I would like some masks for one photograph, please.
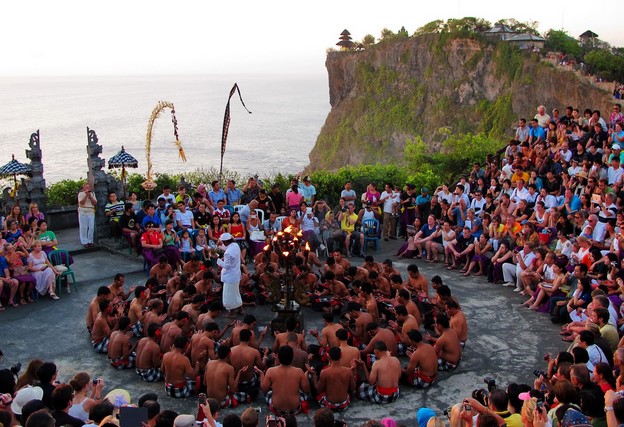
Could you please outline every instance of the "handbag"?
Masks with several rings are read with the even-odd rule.
[[[266,238],[264,232],[260,230],[252,230],[250,234],[250,240],[255,241],[264,241]]]

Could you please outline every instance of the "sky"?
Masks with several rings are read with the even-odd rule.
[[[396,31],[404,25],[411,35],[418,27],[433,20],[472,16],[484,18],[493,23],[499,19],[512,17],[520,21],[539,21],[539,31],[562,28],[575,37],[589,29],[614,46],[624,46],[624,35],[619,20],[612,18],[622,0],[569,0],[564,3],[527,0],[520,2],[493,0],[440,0],[436,1],[360,0],[356,1],[232,0],[211,1],[207,0],[116,0],[100,1],[78,0],[31,0],[4,2],[0,19],[0,76],[114,75],[145,74],[325,74],[324,62],[327,48],[334,47],[340,33],[346,27],[357,41],[369,33],[378,38],[383,27]]]

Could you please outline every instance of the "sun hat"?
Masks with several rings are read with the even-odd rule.
[[[231,234],[229,233],[224,233],[220,236],[220,240],[222,241],[226,241],[233,240],[233,238]]]
[[[11,405],[11,409],[13,413],[17,415],[21,415],[23,406],[32,400],[41,400],[43,396],[43,389],[39,387],[28,386],[19,390],[15,396]]]

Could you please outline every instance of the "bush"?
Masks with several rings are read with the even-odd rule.
[[[47,187],[45,192],[47,199],[47,207],[62,207],[70,205],[77,205],[77,196],[86,181],[83,177],[77,180],[71,180],[69,179],[60,181]]]

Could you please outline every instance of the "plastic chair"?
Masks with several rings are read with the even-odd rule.
[[[70,258],[69,252],[65,250],[54,250],[49,253],[48,257],[52,265],[57,266],[65,266],[66,271],[61,271],[59,275],[56,278],[56,291],[57,295],[61,295],[63,281],[66,280],[69,287],[69,282],[68,277],[71,276],[72,280],[72,286],[76,292],[78,290],[74,273],[70,266],[69,262]]]
[[[224,208],[225,209],[229,211],[231,217],[235,211],[235,208],[233,206],[229,205],[225,205]]]
[[[369,242],[374,242],[376,253],[380,248],[380,241],[381,233],[380,222],[376,219],[365,219],[362,223],[362,231],[364,234],[364,247],[363,253],[368,246]]]
[[[282,227],[282,223],[286,216],[280,216],[276,218],[275,222],[275,226],[280,232],[283,228]]]
[[[259,222],[260,220],[260,224],[264,223],[265,215],[265,214],[264,210],[260,209],[255,209],[256,213],[257,211]]]

